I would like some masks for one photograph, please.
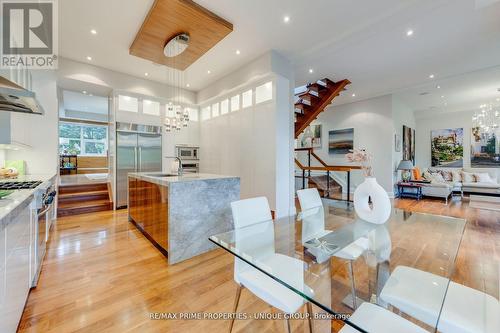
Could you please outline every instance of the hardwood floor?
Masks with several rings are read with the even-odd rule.
[[[116,212],[110,211],[59,218],[52,234],[38,287],[31,292],[19,327],[19,332],[93,332],[225,332],[228,327],[228,320],[150,320],[150,313],[213,312],[231,312],[236,289],[233,279],[233,257],[222,250],[215,250],[179,264],[169,266],[162,254],[149,243],[127,220],[127,211],[121,210]],[[454,199],[447,207],[443,201],[431,200],[416,201],[403,199],[394,201],[396,206],[410,210],[468,218],[468,222],[459,255],[454,280],[498,297],[500,250],[500,213],[469,208],[467,204]],[[283,325],[280,321],[264,320],[236,321],[233,332],[283,332]],[[238,312],[271,312],[270,307],[249,293],[243,291]],[[292,320],[292,332],[308,332],[307,323],[301,320]],[[314,323],[323,327],[327,324],[327,331],[331,331],[328,322]],[[333,323],[334,331],[340,325]]]

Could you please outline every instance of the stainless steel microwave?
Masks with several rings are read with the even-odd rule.
[[[182,160],[198,160],[199,158],[199,147],[187,146],[176,146],[177,150],[177,156]]]

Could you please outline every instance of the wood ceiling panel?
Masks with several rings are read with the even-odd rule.
[[[183,71],[219,42],[233,30],[233,25],[225,20],[190,0],[156,0],[136,36],[129,50],[130,54],[139,57]],[[166,43],[175,36],[183,32],[189,34],[190,38],[190,42],[188,48],[181,54],[175,57],[169,58],[164,55],[163,50]]]

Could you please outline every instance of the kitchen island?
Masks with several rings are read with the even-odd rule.
[[[216,247],[207,239],[211,235],[228,231],[233,229],[230,203],[240,199],[240,178],[236,177],[207,174],[187,174],[183,176],[170,175],[159,173],[128,173],[128,205],[129,219],[168,259],[169,264],[174,264],[208,251]]]

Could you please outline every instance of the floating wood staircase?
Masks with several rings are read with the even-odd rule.
[[[59,186],[58,207],[58,217],[68,216],[101,211],[105,211],[113,209],[113,205],[109,193],[107,183],[94,183],[96,184],[63,185]]]
[[[310,84],[306,86],[307,90],[304,92],[298,95],[298,100],[295,104],[295,114],[296,118],[295,125],[295,139],[309,126],[312,121],[316,119],[321,112],[332,102],[334,98],[344,91],[346,86],[352,82],[346,79],[336,82],[332,81],[326,78]]]

